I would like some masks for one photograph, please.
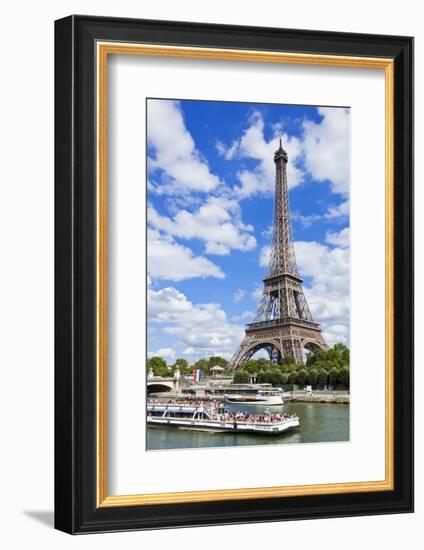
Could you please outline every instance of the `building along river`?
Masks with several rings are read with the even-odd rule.
[[[300,427],[295,430],[277,436],[255,435],[236,433],[214,433],[198,431],[184,430],[173,427],[147,427],[147,450],[154,450],[197,448],[277,444],[349,441],[349,404],[324,403],[287,402],[283,405],[270,407],[262,406],[243,406],[238,404],[234,406],[229,405],[225,408],[255,414],[263,414],[267,409],[274,413],[298,414],[300,421]]]

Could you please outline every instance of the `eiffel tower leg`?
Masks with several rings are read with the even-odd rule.
[[[284,357],[293,357],[296,364],[299,365],[303,365],[303,358],[301,341],[298,339],[291,338],[293,339],[289,339],[283,340],[282,344]]]
[[[245,362],[249,359],[253,352],[249,354],[249,348],[251,348],[252,340],[249,338],[245,338],[240,345],[238,349],[229,362],[227,367],[229,370],[233,370],[243,366]]]
[[[273,365],[276,365],[281,364],[281,354],[277,347],[276,346],[272,346],[270,350],[269,349],[270,360]]]
[[[304,363],[302,349],[301,341],[299,340],[295,340],[293,341],[294,353],[294,357],[297,365],[303,365]]]

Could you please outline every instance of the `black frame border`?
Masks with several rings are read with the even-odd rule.
[[[305,519],[413,512],[413,162],[413,38],[409,37],[162,21],[72,15],[55,22],[55,528],[72,534],[144,529]],[[395,487],[393,491],[194,503],[96,508],[96,164],[95,45],[97,40],[192,46],[261,50],[336,55],[392,58],[395,64],[394,147],[395,318],[395,340],[394,345]]]

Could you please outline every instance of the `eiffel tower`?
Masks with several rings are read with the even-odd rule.
[[[303,364],[303,349],[312,351],[328,348],[322,335],[320,325],[314,322],[305,297],[302,286],[303,281],[299,276],[297,268],[292,236],[287,179],[287,167],[288,157],[280,141],[279,147],[273,156],[276,167],[273,239],[270,257],[269,271],[264,280],[264,286],[261,298],[254,321],[246,326],[245,337],[229,363],[228,368],[235,369],[240,367],[260,349],[266,350],[273,364],[280,364],[283,357],[293,356],[297,365]]]

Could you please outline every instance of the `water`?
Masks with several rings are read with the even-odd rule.
[[[283,412],[290,414],[296,413],[300,420],[300,426],[296,430],[287,432],[276,436],[268,436],[252,434],[246,434],[198,432],[162,427],[147,427],[147,450],[174,449],[258,445],[297,443],[328,442],[349,441],[349,404],[337,404],[288,402],[281,406],[274,406],[269,409],[276,413]],[[237,405],[236,409],[255,414],[262,414],[267,407],[261,406],[244,406]]]

